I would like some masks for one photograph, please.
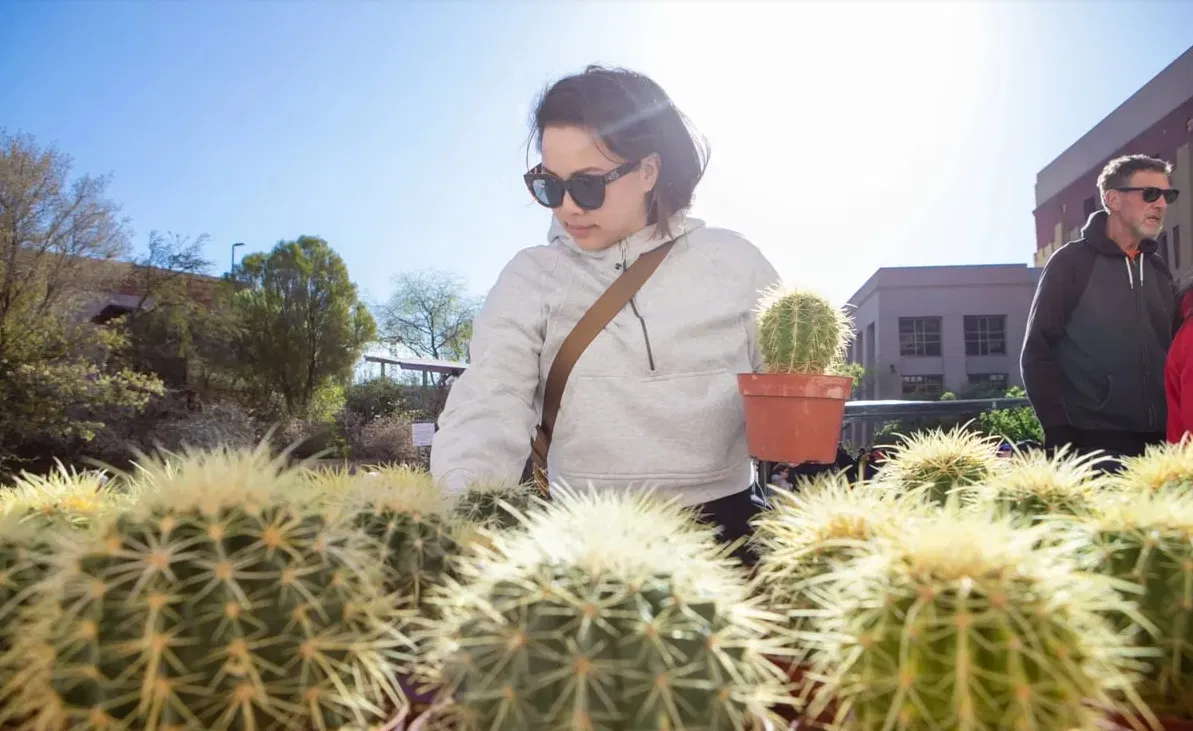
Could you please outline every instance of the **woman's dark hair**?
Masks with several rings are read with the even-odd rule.
[[[657,152],[660,159],[659,175],[648,204],[648,223],[657,224],[663,235],[670,236],[669,219],[677,212],[690,207],[694,191],[707,169],[709,153],[708,144],[657,83],[645,75],[628,70],[590,65],[581,73],[560,79],[546,89],[536,103],[532,121],[532,142],[540,153],[544,130],[549,126],[579,126],[592,130],[610,152],[626,160],[639,160]]]
[[[1184,315],[1183,301],[1193,290],[1193,275],[1179,280],[1175,288],[1175,304],[1179,318],[1182,324],[1188,320]]]

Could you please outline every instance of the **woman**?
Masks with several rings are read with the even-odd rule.
[[[1174,337],[1167,354],[1165,366],[1165,379],[1167,410],[1167,440],[1171,443],[1180,443],[1193,428],[1193,279],[1181,286],[1176,297],[1181,324]]]
[[[640,255],[674,241],[655,272],[580,355],[566,383],[548,454],[550,482],[602,490],[652,489],[676,495],[684,505],[699,505],[703,518],[720,526],[722,539],[729,542],[750,534],[749,520],[761,508],[753,498],[753,465],[747,450],[742,406],[735,374],[761,369],[751,315],[761,291],[779,282],[777,272],[755,246],[735,232],[709,227],[686,213],[707,165],[707,151],[668,96],[654,81],[638,73],[592,66],[547,88],[534,111],[532,137],[542,159],[524,178],[531,195],[554,213],[546,245],[521,250],[503,270],[474,322],[470,366],[453,386],[434,437],[430,469],[446,490],[456,492],[479,480],[518,480],[522,472],[542,407],[545,381],[559,347],[591,305]]]

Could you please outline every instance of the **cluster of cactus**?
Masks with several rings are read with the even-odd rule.
[[[1158,492],[1112,493],[1097,501],[1090,513],[1080,520],[1064,524],[1074,529],[1063,533],[1076,541],[1067,545],[1068,550],[1086,556],[1088,569],[1120,581],[1125,598],[1138,606],[1138,614],[1117,614],[1117,625],[1126,632],[1135,627],[1135,640],[1140,646],[1153,648],[1157,656],[1150,658],[1147,682],[1143,685],[1146,702],[1159,711],[1193,714],[1193,537],[1193,494],[1171,489]]]
[[[997,442],[995,438],[968,431],[965,426],[958,426],[949,431],[938,429],[919,432],[909,436],[900,435],[903,442],[891,448],[887,459],[879,469],[878,480],[910,490],[925,488],[938,504],[945,504],[956,491],[983,483],[1003,467],[997,454]]]
[[[428,673],[451,700],[445,711],[451,728],[501,731],[550,728],[563,730],[666,729],[742,730],[754,720],[770,716],[769,705],[787,700],[782,673],[764,654],[788,651],[773,618],[757,609],[735,564],[716,543],[714,530],[698,525],[690,512],[648,495],[592,495],[557,489],[551,503],[525,517],[524,529],[495,535],[491,546],[479,548],[463,562],[463,581],[450,583],[441,598],[446,620],[437,627]]]
[[[777,286],[764,293],[758,304],[757,322],[758,344],[768,372],[782,374],[834,374],[843,361],[853,335],[852,321],[842,309],[833,305],[826,297],[814,292]]]
[[[38,729],[330,729],[376,723],[406,703],[393,678],[410,643],[398,630],[405,616],[385,597],[367,538],[349,523],[318,506],[295,499],[302,494],[299,474],[261,449],[247,452],[215,451],[142,466],[136,478],[142,488],[137,504],[77,538],[57,553],[39,605],[9,655],[33,662],[45,674],[41,683],[26,683],[14,712],[39,715]]]
[[[835,703],[837,721],[859,731],[886,729],[1093,729],[1107,711],[1130,710],[1150,715],[1146,708],[1119,700],[1132,695],[1133,648],[1107,619],[1107,614],[1130,609],[1110,583],[1075,569],[1061,554],[1040,549],[1041,529],[1016,526],[1011,519],[947,510],[925,520],[837,571],[824,598],[813,659],[816,676],[824,678],[813,710]]]
[[[766,597],[768,606],[787,615],[793,629],[802,629],[810,615],[815,615],[816,605],[814,598],[820,579],[831,574],[846,562],[871,548],[871,543],[904,529],[912,522],[929,515],[929,506],[917,492],[905,492],[873,483],[851,484],[846,476],[839,473],[804,481],[792,491],[771,488],[771,508],[755,519],[755,542],[760,558],[755,570],[754,579],[760,593]]]

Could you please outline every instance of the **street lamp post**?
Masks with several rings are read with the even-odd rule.
[[[230,273],[234,274],[235,270],[236,256],[236,249],[245,245],[243,242],[237,242],[232,244],[231,249],[231,266]]]

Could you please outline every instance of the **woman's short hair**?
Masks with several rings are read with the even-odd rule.
[[[578,126],[591,130],[607,151],[625,160],[640,160],[652,154],[658,154],[660,161],[659,177],[648,201],[648,223],[657,224],[664,235],[670,235],[668,223],[672,215],[691,206],[694,191],[706,171],[709,155],[708,144],[660,86],[646,75],[629,70],[590,65],[583,72],[560,79],[548,87],[537,100],[532,121],[532,142],[540,153],[544,130],[550,126]]]

